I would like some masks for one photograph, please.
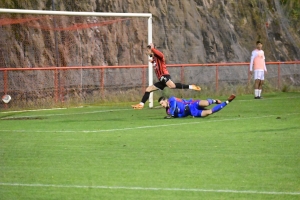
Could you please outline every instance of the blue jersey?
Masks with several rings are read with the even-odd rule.
[[[167,111],[167,114],[172,115],[170,116],[181,118],[181,117],[185,117],[191,114],[190,111],[189,106],[194,103],[197,102],[198,102],[198,100],[188,99],[182,99],[171,96],[168,100],[169,102],[169,107]]]

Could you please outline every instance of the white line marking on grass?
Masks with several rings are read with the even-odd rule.
[[[32,115],[12,117],[6,117],[0,118],[0,120],[3,119],[1,120],[11,119],[24,118],[28,117],[29,118],[40,117],[57,116],[61,116],[74,115],[91,114],[96,113],[111,112],[115,112],[127,110],[133,110],[131,109],[116,109],[112,110],[107,110],[91,111],[87,112],[73,113],[67,113],[55,114],[39,115]]]
[[[293,99],[297,98],[297,100],[300,96],[297,96],[293,97],[286,97],[280,98],[266,97],[258,100],[253,98],[254,99],[237,99],[233,100],[236,102],[237,101],[258,101],[256,102],[267,100],[265,101],[272,100],[276,100],[289,99]]]
[[[68,108],[52,108],[50,109],[43,109],[29,110],[24,110],[14,111],[0,112],[2,113],[9,114],[10,113],[14,113],[27,112],[42,111],[58,110],[66,109]]]
[[[255,194],[259,194],[278,195],[300,195],[300,192],[286,192],[266,191],[262,191],[242,190],[222,190],[208,189],[188,188],[162,188],[142,187],[136,187],[116,186],[95,186],[75,185],[64,185],[44,184],[33,184],[13,183],[0,183],[0,185],[5,186],[29,187],[43,187],[64,188],[83,188],[104,189],[110,189],[137,190],[146,190],[151,191],[149,190],[156,191],[174,191],[195,192],[202,192],[223,193],[236,193]]]
[[[279,115],[268,115],[266,116],[262,116],[243,118],[229,118],[217,120],[205,121],[188,122],[184,123],[169,124],[165,124],[149,126],[132,127],[126,128],[116,129],[96,130],[62,130],[64,131],[58,130],[49,131],[43,130],[35,130],[37,131],[29,130],[0,130],[0,132],[28,132],[33,133],[31,132],[40,133],[38,132],[45,133],[91,133],[110,132],[118,131],[122,131],[138,129],[155,128],[172,126],[176,126],[187,125],[203,123],[215,122],[230,121],[244,120],[253,119],[257,119],[271,117],[276,117]],[[300,114],[300,113],[290,113],[288,114],[285,115],[295,115]]]

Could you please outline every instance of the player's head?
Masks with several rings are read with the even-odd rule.
[[[257,41],[256,44],[257,49],[262,49],[262,42],[261,41]]]
[[[159,98],[158,101],[161,106],[165,108],[169,107],[168,103],[168,99],[165,97],[163,96]]]
[[[147,53],[150,57],[153,57],[149,55],[152,55],[153,54],[152,49],[153,48],[155,48],[155,46],[152,42],[151,44],[147,45]]]

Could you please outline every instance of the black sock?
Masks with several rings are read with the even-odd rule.
[[[176,89],[189,89],[189,85],[187,85],[180,83],[175,83],[176,87]]]
[[[141,102],[144,103],[149,99],[150,93],[151,92],[145,92],[143,97],[142,98]]]

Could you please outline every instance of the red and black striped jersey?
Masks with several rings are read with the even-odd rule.
[[[153,53],[153,59],[152,63],[154,68],[154,70],[158,79],[159,80],[160,80],[161,76],[165,75],[169,75],[169,73],[166,67],[165,58],[163,54],[163,53],[158,50],[154,48],[151,49]]]

